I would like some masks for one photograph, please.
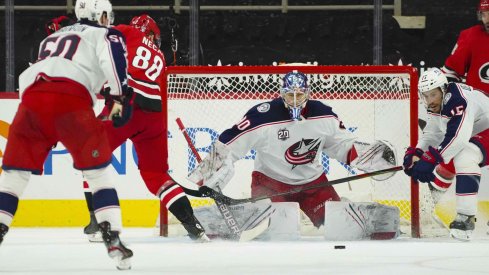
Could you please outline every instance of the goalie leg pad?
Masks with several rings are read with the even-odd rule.
[[[325,207],[325,239],[339,241],[370,239],[391,239],[396,238],[399,234],[400,212],[397,207],[388,206],[377,203],[373,203],[367,202],[363,203],[343,202],[326,202]]]
[[[263,200],[253,203],[249,203],[237,205],[229,206],[229,210],[232,214],[242,232],[252,229],[263,221],[268,219],[275,212],[270,200]],[[215,205],[201,207],[194,209],[195,216],[201,221],[207,235],[212,238],[231,239],[230,230],[223,217]],[[259,232],[258,236],[264,232]]]
[[[310,219],[314,226],[317,228],[324,224],[324,212],[325,201],[340,201],[340,198],[332,186],[328,186],[320,189],[310,190],[301,193],[303,194],[299,200],[300,207],[304,212]]]

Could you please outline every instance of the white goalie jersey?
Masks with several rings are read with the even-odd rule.
[[[312,100],[308,102],[304,118],[299,121],[291,120],[288,112],[283,103],[282,99],[278,98],[269,102],[263,103],[250,109],[239,123],[220,134],[219,141],[227,145],[233,162],[244,156],[251,148],[257,152],[253,169],[281,182],[293,185],[301,185],[318,178],[324,171],[320,160],[322,151],[332,158],[343,162],[347,162],[348,154],[356,138],[351,132],[346,129],[331,108],[318,101]]]
[[[300,185],[308,183],[319,177],[325,172],[321,161],[322,153],[341,162],[346,163],[354,159],[357,166],[381,169],[386,167],[373,167],[372,163],[383,158],[384,146],[372,154],[369,160],[362,159],[363,163],[358,162],[356,156],[361,155],[372,148],[370,144],[358,143],[355,135],[346,129],[331,107],[315,100],[309,100],[301,121],[291,120],[288,112],[283,103],[282,98],[274,100],[260,104],[250,109],[240,122],[221,134],[211,153],[197,169],[191,174],[190,179],[195,182],[203,178],[205,184],[212,187],[216,177],[220,177],[220,187],[222,188],[232,176],[231,170],[234,162],[245,155],[249,150],[254,149],[256,153],[254,164],[254,170],[262,173],[275,180],[292,185]],[[205,181],[210,178],[211,185]],[[352,150],[354,143],[356,149]]]

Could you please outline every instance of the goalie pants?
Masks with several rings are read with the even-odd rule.
[[[92,101],[85,87],[75,82],[66,82],[62,81],[52,82],[45,81],[41,79],[28,88],[25,92],[9,131],[8,140],[3,158],[3,169],[28,171],[40,175],[43,171],[43,164],[51,149],[56,146],[57,142],[62,142],[70,153],[74,161],[74,168],[81,170],[88,170],[106,167],[110,164],[111,152],[103,124],[96,117],[92,108]]]
[[[270,199],[274,202],[298,202],[301,210],[310,218],[315,227],[319,227],[324,224],[325,214],[324,206],[326,201],[340,201],[340,198],[332,186],[327,186],[302,192],[288,195],[278,196]],[[309,183],[297,186],[298,185],[290,185],[273,179],[259,172],[255,171],[252,174],[252,178],[251,191],[252,197],[256,197],[266,195],[270,195],[278,193],[290,191],[297,188],[303,188],[316,185],[322,183],[327,182],[327,178],[325,174],[323,174],[317,179]]]

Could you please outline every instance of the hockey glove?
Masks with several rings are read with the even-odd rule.
[[[435,168],[439,163],[444,163],[443,158],[437,149],[430,146],[428,150],[422,155],[420,160],[414,164],[414,166],[412,169],[412,178],[417,181],[428,183],[435,180],[435,176],[433,172]]]
[[[127,87],[123,96],[119,97],[114,97],[114,102],[115,100],[114,106],[118,104],[123,107],[117,113],[112,116],[113,126],[117,128],[123,126],[128,123],[132,116],[133,111],[134,95],[133,89],[131,87]]]
[[[423,154],[424,153],[422,149],[418,148],[410,147],[408,147],[405,153],[403,163],[404,170],[405,174],[411,177],[412,175],[413,161],[414,157],[421,158],[421,157]]]
[[[45,30],[48,36],[55,32],[61,28],[74,24],[75,22],[74,20],[66,16],[59,16],[48,21],[45,25]]]

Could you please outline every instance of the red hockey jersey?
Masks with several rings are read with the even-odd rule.
[[[149,111],[162,111],[162,106],[161,102],[162,98],[161,86],[163,79],[163,72],[165,65],[165,61],[164,56],[160,49],[139,30],[129,25],[117,25],[114,28],[120,31],[126,38],[128,57],[128,83],[134,90],[136,94],[135,103],[142,109]]]
[[[461,32],[457,42],[451,54],[447,59],[443,68],[443,72],[449,77],[461,80],[465,78],[468,85],[481,90],[488,94],[489,94],[489,35],[484,29],[483,25],[476,25]]]

